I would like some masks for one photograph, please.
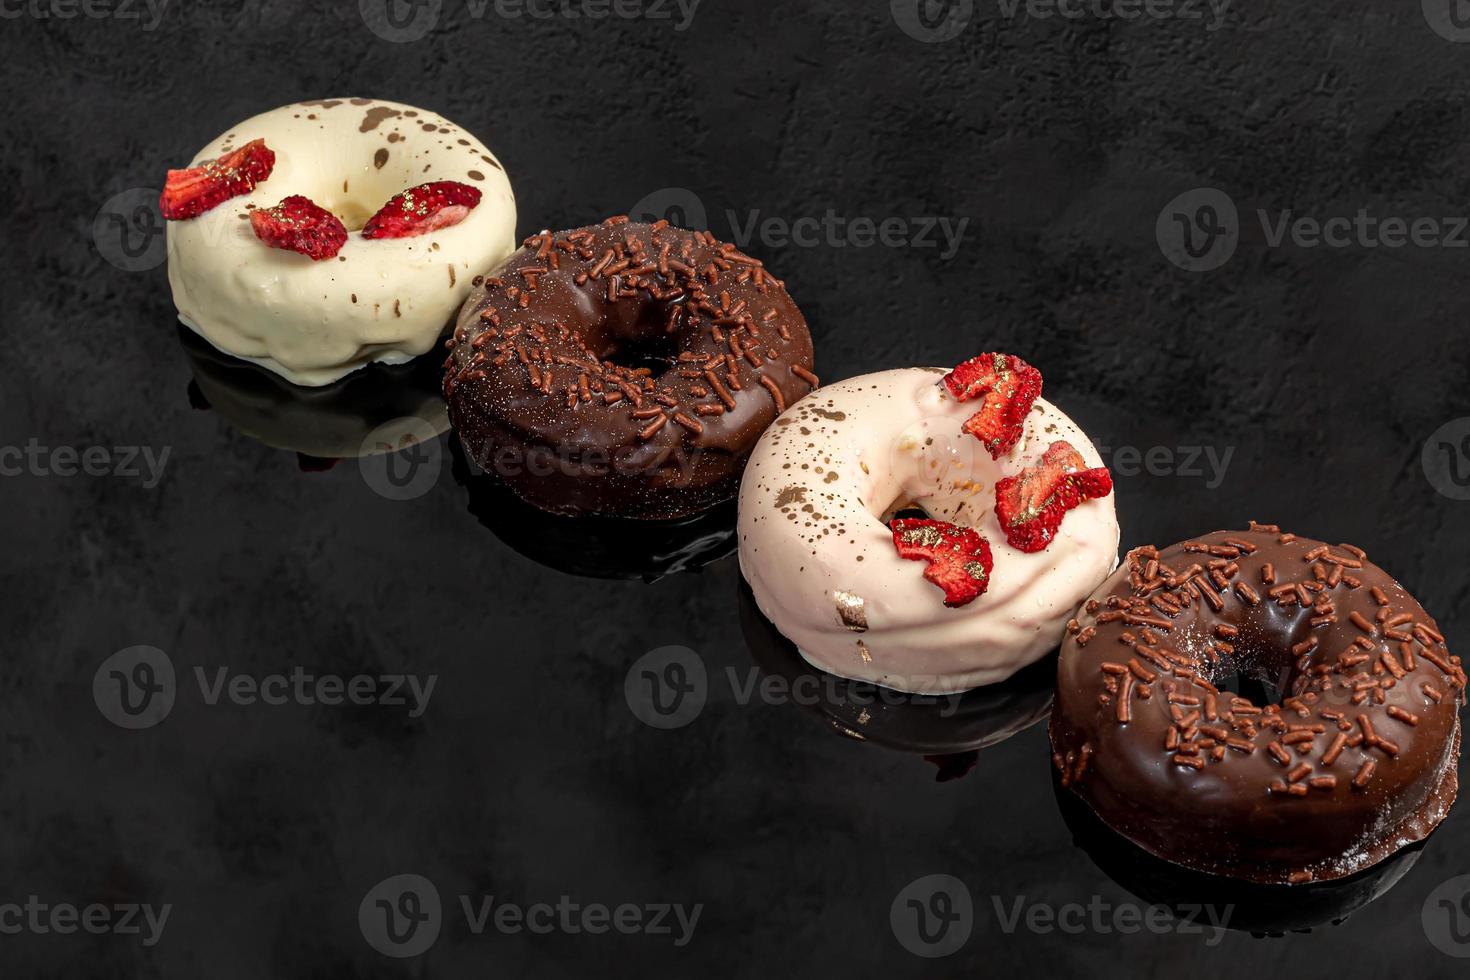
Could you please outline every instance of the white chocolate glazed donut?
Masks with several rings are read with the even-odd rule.
[[[289,105],[245,120],[200,150],[194,164],[213,159],[259,138],[276,154],[274,170],[251,193],[235,197],[193,219],[167,222],[169,277],[180,320],[222,351],[259,364],[300,385],[321,386],[371,362],[401,363],[430,351],[471,290],[471,279],[504,259],[515,247],[515,204],[509,181],[495,156],[475,138],[436,113],[382,100],[328,99]],[[357,232],[366,220],[400,191],[435,180],[459,181],[483,192],[480,202],[460,223],[416,237],[365,239]],[[350,234],[337,257],[316,262],[303,255],[268,246],[253,234],[246,209],[271,207],[290,195],[304,195],[342,220]]]
[[[941,382],[945,369],[909,368],[862,376],[818,389],[790,407],[762,436],[745,470],[739,497],[739,562],[761,611],[816,668],[910,693],[951,693],[1001,681],[1058,646],[1069,617],[1116,566],[1119,531],[1112,496],[1086,501],[1065,515],[1055,540],[1043,551],[1025,554],[1009,545],[995,515],[995,483],[1036,462],[1054,440],[1067,440],[1092,467],[1103,465],[1090,440],[1059,409],[1038,398],[1013,451],[994,461],[978,440],[960,429],[977,405],[955,399]],[[934,518],[974,528],[989,542],[994,560],[987,591],[962,608],[946,607],[942,590],[923,578],[924,564],[900,558],[883,516],[912,504]]]

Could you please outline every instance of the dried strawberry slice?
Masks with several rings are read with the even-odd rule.
[[[895,546],[901,558],[928,561],[924,577],[945,591],[945,606],[956,607],[966,605],[986,591],[993,566],[993,557],[988,543],[976,530],[933,519],[900,518],[889,522]]]
[[[303,196],[292,194],[274,207],[250,211],[250,222],[257,237],[271,247],[297,252],[318,261],[336,256],[347,239],[347,232],[342,222],[334,215]]]
[[[1002,479],[996,485],[996,510],[998,519],[1010,545],[1024,552],[1037,552],[1045,549],[1053,539],[1066,513],[1086,500],[1107,496],[1112,490],[1112,480],[1106,468],[1087,468],[1084,459],[1068,442],[1059,440],[1051,444],[1037,464],[1027,467],[1017,476]]]
[[[274,167],[275,155],[266,145],[263,139],[256,139],[230,153],[196,167],[180,170],[169,170],[159,203],[162,216],[169,220],[183,220],[193,218],[207,212],[227,200],[253,191],[256,185],[269,177]]]
[[[395,196],[367,221],[362,230],[363,237],[371,239],[413,237],[454,225],[462,221],[481,199],[481,192],[474,187],[454,181],[437,181],[413,187]]]
[[[995,459],[1008,452],[1021,437],[1025,418],[1042,389],[1042,376],[1038,370],[1015,355],[986,352],[961,364],[942,379],[950,392],[960,401],[983,399],[981,410],[968,420],[962,428],[982,442]]]

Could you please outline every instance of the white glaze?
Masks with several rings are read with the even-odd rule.
[[[1001,681],[1056,647],[1073,612],[1116,566],[1119,532],[1112,495],[1085,502],[1067,514],[1054,541],[1041,553],[1025,554],[1008,545],[994,513],[994,484],[1036,462],[1054,440],[1067,440],[1092,467],[1103,465],[1091,441],[1060,410],[1038,398],[1013,452],[996,460],[960,426],[979,408],[975,402],[958,402],[941,383],[943,369],[909,368],[863,376],[822,387],[789,408],[764,434],[747,465],[740,492],[738,529],[740,565],[761,610],[813,665],[832,673],[904,691],[945,694]],[[946,608],[942,590],[922,577],[926,563],[899,558],[883,516],[909,502],[943,520],[976,528],[989,543],[995,560],[987,592],[964,607]],[[838,610],[860,598],[866,631],[850,629]]]
[[[276,153],[275,170],[252,193],[234,198],[195,219],[168,222],[169,278],[180,319],[222,351],[255,362],[300,385],[321,386],[371,362],[400,363],[430,351],[469,293],[472,278],[489,270],[514,249],[515,205],[509,182],[494,155],[476,139],[434,112],[382,100],[342,99],[288,105],[242,122],[200,150],[191,166],[212,159],[259,137]],[[357,232],[366,219],[404,189],[435,180],[455,180],[480,189],[483,198],[461,223],[418,237],[368,240]],[[250,230],[247,207],[271,207],[292,194],[304,195],[342,219],[350,235],[337,257],[317,262],[294,252],[268,247]]]

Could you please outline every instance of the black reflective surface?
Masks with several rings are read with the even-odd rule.
[[[1428,937],[1437,916],[1450,929],[1462,912],[1439,892],[1458,875],[1467,830],[1459,808],[1428,844],[1340,887],[1264,893],[1162,866],[1087,819],[1069,795],[1054,792],[1045,733],[1054,657],[995,687],[950,700],[903,697],[814,672],[757,611],[732,556],[704,555],[698,574],[666,566],[650,585],[599,563],[620,550],[579,549],[576,522],[541,522],[493,493],[478,493],[449,435],[392,454],[303,471],[294,452],[246,438],[234,417],[199,411],[188,387],[200,368],[176,346],[157,366],[171,381],[136,431],[170,452],[157,488],[125,477],[16,476],[3,483],[19,553],[42,557],[44,574],[12,578],[13,617],[26,641],[6,693],[8,748],[0,799],[13,829],[5,861],[13,893],[56,902],[171,905],[159,938],[20,933],[0,953],[29,969],[102,957],[77,975],[224,963],[218,975],[312,976],[346,969],[381,976],[400,965],[376,950],[358,917],[362,903],[408,923],[422,879],[439,895],[438,937],[411,961],[437,977],[493,968],[519,975],[586,975],[611,957],[666,976],[697,968],[731,976],[820,951],[823,970],[921,975],[934,964],[914,954],[914,921],[955,908],[929,876],[951,875],[970,895],[967,940],[943,962],[974,970],[985,960],[1074,972],[1126,941],[1130,961],[1201,967],[1220,954],[1245,962],[1371,956],[1390,935],[1399,954],[1434,967],[1452,962]],[[621,905],[701,907],[687,944],[678,931],[588,934],[575,916],[546,936],[474,925],[486,897],[505,905]],[[1170,489],[1154,480],[1119,481],[1131,542]],[[761,951],[732,966],[729,951],[754,935]],[[65,527],[58,548],[40,550],[41,528]],[[734,519],[727,509],[704,517],[705,534]],[[539,554],[522,543],[549,533],[556,545]]]
[[[1273,245],[1257,217],[1462,214],[1464,54],[1410,5],[1362,1],[1270,16],[1232,8],[1217,32],[1185,21],[1007,17],[985,5],[705,2],[685,31],[651,18],[547,19],[449,3],[395,4],[395,40],[366,27],[358,4],[168,4],[157,24],[91,16],[7,18],[3,270],[6,335],[0,351],[0,606],[6,621],[0,715],[0,976],[201,978],[963,976],[1460,975],[1470,948],[1470,817],[1463,799],[1428,843],[1344,892],[1285,900],[1170,877],[1080,830],[1053,790],[1044,723],[1045,666],[942,717],[935,705],[858,704],[849,685],[824,683],[752,613],[728,539],[728,509],[635,548],[618,530],[539,521],[463,470],[435,400],[438,356],[303,394],[200,346],[174,326],[160,238],[117,195],[155,195],[163,170],[252,112],[297,99],[360,93],[433,106],[488,141],[512,175],[524,233],[591,222],[644,201],[691,215],[771,264],[810,319],[824,379],[1011,349],[1042,369],[1047,391],[1105,450],[1127,547],[1260,520],[1363,547],[1421,598],[1461,654],[1469,648],[1470,345],[1462,253],[1447,248]],[[1216,269],[1186,272],[1161,251],[1158,228],[1172,198],[1206,185],[1226,191],[1239,211],[1234,255]],[[1152,903],[1235,908],[1227,924],[1182,927]],[[856,244],[854,221],[903,218],[903,245]],[[970,11],[959,37],[934,40],[945,9]],[[97,934],[68,922],[99,906]],[[438,18],[414,40],[417,10]]]

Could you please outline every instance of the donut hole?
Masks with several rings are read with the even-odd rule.
[[[1223,692],[1229,692],[1247,700],[1257,706],[1263,706],[1280,703],[1288,694],[1281,684],[1279,678],[1264,672],[1242,666],[1225,669],[1212,683]]]
[[[1227,691],[1248,700],[1257,707],[1279,705],[1295,693],[1294,686],[1300,672],[1292,667],[1290,655],[1277,649],[1247,627],[1232,641],[1236,648],[1235,653],[1212,664],[1201,673],[1221,691]]]
[[[891,527],[892,521],[902,519],[932,519],[930,513],[923,508],[912,502],[902,501],[889,506],[880,516],[880,521],[884,524]]]
[[[683,347],[673,335],[658,333],[623,341],[617,345],[603,358],[620,367],[631,370],[649,370],[654,377],[668,371],[676,362]]]
[[[332,208],[333,212],[342,222],[349,233],[360,231],[367,221],[384,202],[379,202],[378,206],[374,207],[354,198],[349,198],[337,203],[336,207]]]
[[[390,148],[381,163],[364,153],[359,146],[348,143],[340,146],[324,145],[309,167],[301,164],[291,170],[278,152],[278,169],[283,176],[294,177],[299,192],[335,215],[350,233],[356,233],[393,197],[414,186],[435,178],[433,173],[425,174],[416,167],[410,152],[398,146]]]
[[[698,329],[690,326],[681,301],[663,302],[625,299],[608,308],[604,321],[586,332],[584,341],[602,360],[631,371],[647,370],[655,379],[674,368],[681,353],[689,350],[699,334]]]

